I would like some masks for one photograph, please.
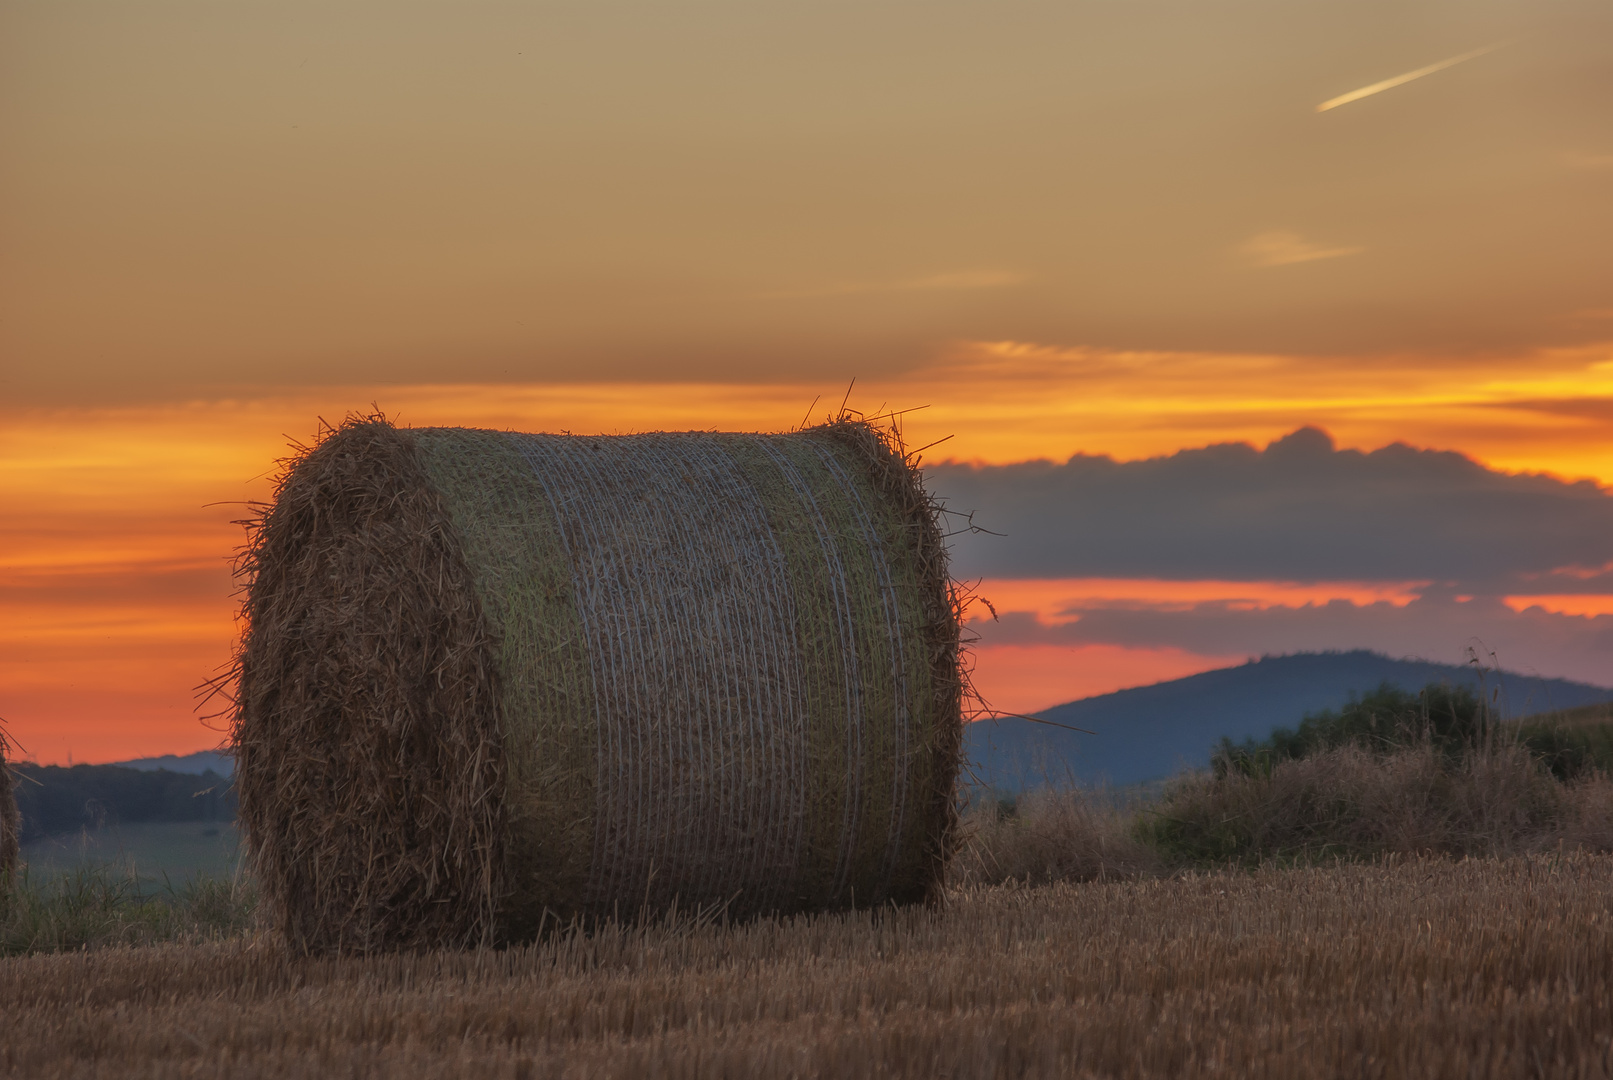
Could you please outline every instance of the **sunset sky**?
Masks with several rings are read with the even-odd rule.
[[[372,402],[400,422],[583,432],[788,428],[848,404],[870,414],[898,408],[909,446],[924,446],[933,488],[996,535],[960,535],[953,562],[1001,616],[975,621],[977,684],[994,706],[1016,712],[1273,653],[1356,646],[1456,663],[1474,646],[1511,668],[1613,685],[1613,8],[1603,0],[1179,0],[470,3],[0,2],[0,717],[36,761],[100,761],[213,747],[222,736],[199,722],[192,690],[227,660],[235,630],[229,566],[246,500],[264,497],[287,443]]]

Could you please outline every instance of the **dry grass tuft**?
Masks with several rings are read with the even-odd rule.
[[[1167,869],[1167,860],[1139,836],[1136,807],[1116,800],[1106,793],[1067,788],[1046,788],[1028,792],[1011,805],[989,800],[975,803],[964,820],[964,846],[953,865],[953,880],[957,885],[1038,884],[1058,881],[1077,882],[1124,880],[1161,874]]]
[[[11,745],[3,725],[0,725],[0,879],[8,876],[16,865],[19,855],[20,816],[14,797],[15,778],[9,767]]]
[[[1613,780],[1605,773],[1598,772],[1578,777],[1565,785],[1564,812],[1558,826],[1561,842],[1570,847],[1599,852],[1613,852]]]
[[[242,940],[206,946],[106,950],[0,960],[0,1073],[33,1077],[307,1076],[562,1077],[940,1077],[1336,1077],[1421,1078],[1606,1077],[1613,1068],[1608,1016],[1613,1016],[1613,857],[1574,855],[1491,860],[1398,859],[1296,870],[1199,874],[1164,880],[959,890],[945,908],[821,915],[726,926],[673,917],[648,926],[615,924],[511,950],[439,951],[360,958],[306,957]]]

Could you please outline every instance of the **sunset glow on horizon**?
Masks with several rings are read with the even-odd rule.
[[[0,706],[25,750],[40,761],[93,761],[212,747],[220,733],[197,722],[195,688],[226,664],[236,630],[228,561],[245,536],[234,522],[271,494],[276,459],[315,437],[317,422],[378,406],[398,423],[604,433],[665,429],[785,429],[848,406],[872,414],[926,404],[899,417],[910,447],[952,436],[924,458],[1000,463],[1094,452],[1132,460],[1214,442],[1267,442],[1303,423],[1320,423],[1345,444],[1353,433],[1370,450],[1397,431],[1420,430],[1493,465],[1613,483],[1613,444],[1594,415],[1577,421],[1590,435],[1573,440],[1544,404],[1613,395],[1613,372],[1601,346],[1532,358],[1533,375],[1497,360],[1494,373],[1390,370],[1369,386],[1359,371],[1282,358],[1118,354],[992,344],[907,379],[859,382],[839,398],[805,384],[580,384],[347,388],[252,400],[10,412],[0,443],[0,496],[9,510],[0,551],[0,578],[10,599],[0,638]],[[1000,613],[1027,613],[1049,627],[1066,620],[1072,603],[1177,610],[1210,603],[1231,610],[1297,609],[1331,603],[1406,606],[1427,582],[993,578],[972,584]],[[1146,646],[992,644],[989,637],[975,649],[976,684],[992,707],[1017,712],[1201,670],[1243,657]],[[1517,612],[1532,605],[1569,615],[1613,615],[1613,595],[1507,596]],[[1512,426],[1466,427],[1484,410],[1507,413]]]

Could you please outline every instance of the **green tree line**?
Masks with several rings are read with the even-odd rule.
[[[51,836],[125,823],[160,822],[226,822],[235,819],[236,801],[232,780],[212,772],[197,775],[164,770],[146,771],[111,765],[42,766],[25,763],[12,766],[16,776],[15,797],[22,818],[20,840],[24,844]]]

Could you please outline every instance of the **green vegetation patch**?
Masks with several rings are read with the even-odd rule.
[[[59,873],[41,872],[29,865],[13,876],[9,888],[0,887],[0,956],[170,942],[196,943],[243,934],[251,927],[257,901],[256,890],[245,880],[200,876],[181,881],[165,881],[161,890],[153,892],[147,879],[109,865],[94,864]]]
[[[36,875],[52,876],[89,867],[106,867],[141,879],[147,892],[160,891],[164,881],[203,877],[230,878],[236,873],[241,856],[238,828],[233,821],[217,823],[197,822],[146,822],[106,826],[34,840],[21,848],[21,861]]]

